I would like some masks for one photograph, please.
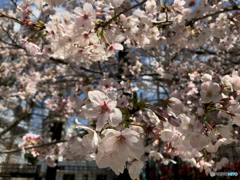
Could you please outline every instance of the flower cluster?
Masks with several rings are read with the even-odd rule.
[[[239,40],[239,33],[240,7],[232,1],[174,0],[172,4],[148,0],[133,3],[129,0],[104,0],[100,1],[88,0],[80,4],[74,0],[69,1],[59,0],[23,0],[23,4],[17,4],[16,14],[10,10],[6,12],[0,9],[0,49],[0,55],[2,59],[0,63],[0,99],[6,102],[5,108],[2,104],[1,109],[13,107],[14,102],[21,101],[25,103],[24,113],[36,112],[34,108],[44,103],[48,109],[66,118],[78,117],[89,122],[87,126],[76,121],[76,125],[79,130],[79,134],[65,137],[66,142],[61,144],[45,146],[48,142],[40,135],[27,134],[22,138],[23,143],[18,146],[28,151],[41,160],[46,161],[49,166],[54,166],[56,159],[61,156],[68,160],[95,160],[100,168],[110,167],[118,175],[123,172],[126,164],[131,178],[136,179],[139,175],[146,159],[153,158],[165,165],[172,163],[177,163],[173,160],[176,155],[183,161],[208,174],[212,171],[222,170],[231,160],[223,157],[218,161],[215,157],[222,145],[229,145],[233,143],[238,143],[237,134],[234,127],[240,127],[240,112],[239,95],[240,91]],[[41,10],[41,20],[32,16],[31,3]],[[60,15],[54,14],[58,8],[54,5],[61,5],[68,10]],[[149,94],[157,94],[157,99],[151,100]],[[20,30],[15,30],[15,23],[21,24]]]
[[[30,152],[33,156],[38,158],[38,160],[46,162],[48,166],[52,167],[56,166],[56,165],[55,161],[58,159],[59,155],[58,151],[58,147],[54,145],[44,146],[47,142],[42,135],[27,134],[22,138],[22,142],[23,143],[19,144],[19,148],[23,149],[25,153],[28,152]],[[31,146],[39,146],[29,149],[25,150],[26,146],[27,147]]]

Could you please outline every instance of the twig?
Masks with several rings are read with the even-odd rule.
[[[13,0],[12,0],[11,1],[16,7],[17,7],[16,1],[15,3]]]
[[[196,21],[204,19],[211,16],[217,15],[224,12],[232,11],[236,10],[240,10],[240,7],[236,6],[237,7],[228,7],[214,13],[211,13],[206,15],[202,17],[197,18],[193,18],[193,19],[189,21],[188,25],[195,23]]]
[[[52,57],[51,56],[49,60],[59,63],[67,65],[70,64],[68,62],[58,59]]]
[[[234,7],[238,7],[238,6],[233,0],[229,0],[229,1],[233,6]]]
[[[0,13],[0,17],[7,17],[5,18],[11,19],[18,23],[22,25],[23,25],[25,24],[21,21],[15,18],[2,13]]]
[[[129,11],[130,10],[135,8],[136,7],[143,5],[147,0],[146,0],[142,1],[142,2],[135,5],[127,9],[122,11],[114,16],[109,20],[98,27],[99,29],[99,27],[103,27],[103,28],[109,25],[114,19],[118,17],[122,14],[124,14],[124,13]]]
[[[57,141],[44,144],[32,146],[28,146],[24,148],[26,150],[34,148],[37,148],[51,145],[64,142],[67,142],[67,140],[59,140],[61,141]],[[18,152],[22,150],[21,148],[17,149],[14,149],[10,150],[0,151],[0,154],[5,154]]]
[[[30,116],[32,114],[27,114],[29,113],[25,114],[17,120],[14,122],[7,128],[1,132],[0,133],[0,137],[1,137],[16,126],[23,120]]]
[[[0,41],[8,45],[13,46],[18,48],[23,49],[25,50],[26,49],[16,44],[12,44],[5,41],[0,38]]]
[[[15,21],[16,22],[22,25],[26,24],[20,20],[15,18],[2,13],[0,13],[0,17],[4,17]],[[39,26],[37,22],[33,21],[31,21],[31,25],[28,26],[31,26],[39,28],[39,31],[45,29],[45,25]]]

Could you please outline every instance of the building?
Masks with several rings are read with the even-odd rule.
[[[95,162],[84,161],[82,162],[68,162],[64,161],[62,162],[58,162],[57,171],[56,180],[113,180],[117,179],[117,177],[113,171],[109,168],[100,169]],[[45,180],[46,171],[47,167],[46,163],[42,162],[39,162],[38,165],[41,165],[41,169],[40,176],[43,178],[40,180]]]

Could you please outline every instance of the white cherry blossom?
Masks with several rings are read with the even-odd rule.
[[[111,126],[115,127],[119,125],[119,124],[122,120],[122,115],[121,111],[117,108],[116,107],[117,103],[118,102],[111,99],[106,95],[102,92],[95,90],[94,91],[90,91],[88,94],[89,99],[91,100],[91,103],[84,106],[83,105],[83,110],[86,116],[92,118],[98,118],[97,125],[97,130],[100,131],[104,126],[107,121],[108,121]]]
[[[221,93],[220,92],[220,86],[216,83],[211,82],[213,81],[206,81],[208,82],[204,82],[201,86],[201,92],[200,90],[201,98],[201,102],[204,103],[217,102],[221,100],[223,98]]]

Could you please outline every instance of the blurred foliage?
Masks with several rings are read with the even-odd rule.
[[[30,153],[26,153],[24,156],[24,157],[28,162],[29,163],[33,165],[35,165],[39,162],[38,161],[37,157],[35,157]]]

